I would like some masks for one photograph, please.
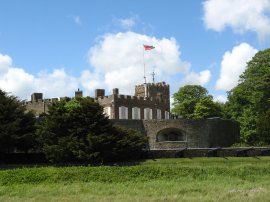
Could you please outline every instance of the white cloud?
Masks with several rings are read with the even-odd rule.
[[[64,69],[54,69],[53,72],[49,73],[45,73],[43,72],[41,73],[35,78],[34,83],[34,90],[40,92],[44,93],[44,96],[48,98],[53,97],[74,96],[73,92],[78,88],[79,84],[79,79],[67,74]]]
[[[126,29],[130,29],[134,26],[136,25],[137,18],[133,17],[129,18],[123,19],[118,19],[116,20],[122,28]]]
[[[192,72],[190,72],[186,74],[184,79],[183,82],[185,84],[202,85],[202,86],[206,84],[210,80],[211,76],[211,72],[208,70],[204,70],[198,73]]]
[[[6,73],[7,73],[8,69],[11,65],[12,64],[12,60],[8,55],[4,55],[0,54],[0,76]]]
[[[225,29],[225,27],[231,27],[234,32],[241,33],[248,31],[256,32],[258,36],[261,40],[267,39],[270,35],[270,0],[211,0],[207,0],[203,3],[204,11],[204,15],[203,19],[207,29],[212,29],[216,31],[221,31]]]
[[[102,83],[101,75],[97,73],[93,73],[88,70],[85,70],[81,72],[80,80],[81,84],[85,91],[84,94],[87,95],[92,95],[94,94],[94,90],[100,88],[104,88],[103,84]]]
[[[0,88],[5,91],[12,94],[13,95],[17,96],[22,99],[26,99],[27,98],[26,95],[30,95],[33,91],[34,78],[33,75],[26,73],[23,69],[19,68],[17,68],[9,67],[8,71],[3,75],[0,78]]]
[[[22,99],[29,99],[32,92],[42,92],[46,98],[62,96],[73,96],[72,94],[78,87],[79,83],[79,79],[69,75],[62,69],[56,69],[51,73],[45,73],[43,72],[36,76],[28,73],[22,68],[13,67],[11,57],[4,55],[0,54],[0,66],[1,70],[5,67],[5,71],[0,72],[0,88],[5,91],[17,96]]]
[[[150,73],[155,69],[158,81],[166,80],[169,76],[181,73],[185,73],[189,71],[190,65],[189,63],[181,60],[179,55],[181,55],[178,44],[174,38],[164,38],[160,39],[132,32],[124,32],[126,33],[108,34],[101,38],[96,45],[89,50],[89,62],[94,68],[96,73],[104,75],[106,87],[110,89],[117,87],[120,89],[120,93],[125,94],[134,94],[134,85],[144,82],[143,81],[144,70],[143,65],[143,44],[147,44],[155,46],[155,49],[149,51],[145,51],[144,57],[145,59],[147,82],[150,82]]]
[[[225,95],[216,95],[218,96],[214,96],[214,101],[224,103],[228,101],[227,96]]]
[[[258,50],[257,50],[248,44],[246,43],[242,43],[239,45],[234,47],[231,52],[229,51],[228,51],[223,55],[223,59],[221,63],[221,68],[220,77],[216,83],[216,89],[219,90],[226,90],[226,91],[230,90],[235,86],[237,85],[239,77],[244,71],[246,67],[247,62],[251,60],[253,56],[257,53]]]
[[[82,24],[81,21],[80,16],[73,16],[73,19],[76,24],[81,25]]]

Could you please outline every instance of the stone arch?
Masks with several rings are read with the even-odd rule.
[[[184,133],[179,129],[177,128],[166,128],[162,130],[161,130],[157,133],[156,140],[157,142],[174,141],[185,141]]]

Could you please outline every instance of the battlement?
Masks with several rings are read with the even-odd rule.
[[[137,85],[135,87],[135,96],[145,97],[145,99],[155,100],[155,102],[158,102],[167,103],[169,107],[170,99],[170,90],[169,85],[164,82],[160,82],[158,83],[149,83]]]
[[[143,97],[139,96],[123,95],[116,95],[112,94],[112,95],[103,96],[99,96],[99,97],[95,99],[99,102],[103,102],[102,103],[114,100],[123,101],[121,102],[136,101],[143,102],[147,101],[147,102],[151,101],[149,102],[163,103],[163,100],[158,99],[153,97]]]
[[[139,96],[123,95],[117,95],[115,98],[113,95],[109,95],[109,96],[100,97],[98,98],[99,102],[101,100],[111,100],[112,98],[123,101],[138,101],[142,102],[147,101],[153,101],[159,103],[163,103],[164,101],[165,100],[158,99],[154,97],[143,97]]]
[[[100,96],[95,99],[98,100],[105,100],[109,99],[110,100],[114,98],[114,95],[105,95],[107,96],[103,95],[105,96]]]
[[[31,105],[41,103],[45,103],[43,102],[47,103],[51,103],[60,101],[67,98],[68,97],[61,97],[59,98],[55,98],[39,99],[33,99],[35,100],[27,101],[23,102],[23,105]]]
[[[138,87],[145,87],[145,85],[148,86],[152,86],[150,87],[156,86],[165,87],[169,87],[169,84],[166,84],[166,82],[160,82],[156,83],[149,83],[136,85],[135,88]]]

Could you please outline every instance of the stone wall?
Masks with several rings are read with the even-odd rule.
[[[270,156],[270,148],[221,148],[213,152],[212,153],[213,149],[211,148],[186,148],[188,149],[178,150],[150,150],[145,152],[145,158],[181,158],[206,157],[249,157],[266,156]]]
[[[206,120],[209,130],[209,142],[208,147],[217,147],[221,146],[226,147],[230,146],[232,143],[237,142],[239,141],[240,135],[240,128],[238,123],[234,121],[229,120],[215,119],[208,119]]]
[[[171,150],[185,148],[199,148],[222,147],[228,147],[230,146],[239,140],[240,133],[239,132],[239,124],[236,122],[228,120],[216,119],[197,120],[175,119],[168,120],[113,120],[113,124],[120,125],[140,131],[142,134],[147,136],[149,141],[149,148],[152,150]],[[166,129],[176,129],[182,133],[180,134],[184,136],[182,141],[157,141],[157,136],[160,132]]]
[[[22,104],[26,107],[26,109],[29,111],[33,111],[36,115],[37,116],[42,113],[47,113],[48,109],[48,106],[52,103],[48,102],[47,102],[43,100],[39,100],[37,101],[29,101]]]
[[[161,111],[162,119],[165,119],[165,111],[169,112],[169,108],[166,103],[162,100],[159,100],[155,98],[134,96],[122,95],[113,94],[111,95],[97,98],[97,102],[104,107],[111,107],[111,117],[114,119],[119,119],[119,107],[123,106],[128,108],[128,119],[132,119],[132,107],[136,107],[140,108],[141,119],[144,119],[144,110],[145,108],[149,108],[153,110],[153,119],[156,119],[157,115],[155,110],[160,109]]]
[[[59,100],[58,98],[52,98],[50,99],[36,100],[36,101],[34,100],[25,102],[22,104],[26,107],[27,111],[33,111],[36,115],[37,116],[41,114],[42,113],[47,113],[48,111],[49,106],[53,104],[51,103],[58,102]],[[64,98],[60,98],[60,101],[62,99],[66,99]]]

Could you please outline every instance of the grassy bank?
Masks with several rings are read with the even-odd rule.
[[[6,169],[0,171],[0,201],[105,201],[219,201],[249,201],[247,200],[266,201],[270,199],[270,157],[260,157],[258,158],[205,158],[183,159],[168,159],[148,160],[137,165],[78,167],[51,167]]]

